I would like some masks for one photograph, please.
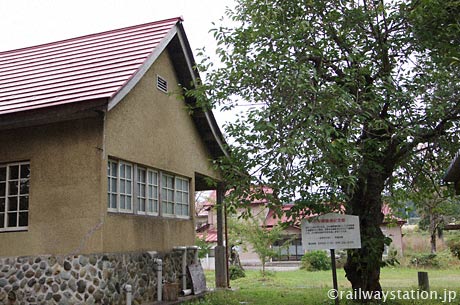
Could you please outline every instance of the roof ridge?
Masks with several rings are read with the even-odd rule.
[[[184,18],[180,17],[169,18],[161,20],[150,22],[140,24],[131,26],[128,26],[111,30],[88,34],[70,38],[55,41],[36,45],[32,46],[3,51],[0,51],[0,56],[11,54],[20,51],[24,51],[31,50],[43,47],[50,46],[61,43],[70,42],[81,39],[86,38],[96,37],[100,35],[109,34],[127,30],[139,28],[147,26],[152,25],[163,23],[176,21],[177,22],[182,22]]]

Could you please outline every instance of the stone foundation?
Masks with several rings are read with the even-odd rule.
[[[156,258],[163,259],[163,279],[168,282],[176,282],[180,283],[182,271],[182,251],[173,251],[169,253],[156,253],[152,252],[136,253],[113,253],[67,256],[54,256],[16,257],[0,258],[0,305],[23,304],[37,305],[98,304],[125,304],[126,296],[123,288],[127,283],[133,287],[133,304],[156,301],[157,295]],[[187,264],[193,263],[194,253],[188,249]],[[187,286],[191,286],[189,278]]]

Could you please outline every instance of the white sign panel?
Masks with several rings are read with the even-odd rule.
[[[331,213],[312,218],[309,220],[303,219],[301,224],[302,242],[304,250],[315,250],[338,249],[350,249],[361,248],[361,244],[359,220],[358,216],[340,214],[336,213]]]

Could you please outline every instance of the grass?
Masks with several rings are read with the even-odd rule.
[[[247,270],[246,277],[231,282],[232,290],[215,292],[196,304],[206,305],[217,304],[235,305],[246,304],[256,305],[275,304],[310,305],[335,303],[327,297],[328,290],[332,288],[331,271],[308,272],[303,270],[272,272],[269,276],[262,278],[259,271]],[[385,291],[393,291],[400,290],[404,291],[417,290],[417,270],[408,268],[382,268],[381,283]],[[455,290],[457,295],[457,302],[460,301],[460,292],[456,290],[460,287],[460,275],[458,270],[429,270],[430,288],[439,292],[439,296],[443,296],[444,290]],[[423,301],[419,300],[391,300],[384,304],[397,305],[419,304],[423,305],[442,304],[440,300]],[[350,284],[346,278],[343,270],[338,270],[338,278],[339,290],[344,291],[350,290]],[[212,272],[207,272],[206,276],[210,286],[214,286],[214,277]],[[349,301],[343,299],[340,304],[354,304]]]

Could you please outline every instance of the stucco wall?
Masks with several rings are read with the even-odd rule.
[[[95,227],[100,222],[101,212],[100,174],[102,150],[102,126],[103,122],[101,118],[84,119],[27,128],[0,131],[0,163],[30,160],[31,171],[29,209],[29,223],[27,232],[6,232],[0,233],[0,256],[15,256],[49,254],[69,254],[75,252],[88,253],[101,251],[101,232],[97,231],[90,236],[85,237],[90,229]]]
[[[109,157],[117,158],[167,172],[190,178],[190,202],[193,210],[194,194],[195,172],[212,177],[218,176],[210,167],[210,156],[187,110],[184,102],[173,92],[178,92],[177,80],[167,51],[165,51],[128,95],[107,114],[105,132],[106,163]],[[158,251],[167,251],[177,245],[194,245],[194,228],[193,219],[178,219],[146,216],[126,215],[109,212],[104,227],[104,251],[139,251],[145,249],[154,249]],[[167,80],[171,94],[166,94],[158,90],[156,86],[156,80],[157,74]],[[107,185],[103,182],[102,189],[106,192]],[[194,214],[192,209],[190,215]]]
[[[383,225],[382,224],[381,229],[384,235],[389,237],[393,240],[392,241],[389,248],[393,248],[397,250],[399,255],[403,255],[403,249],[402,234],[402,230],[400,225],[393,225],[389,226],[387,225]]]

